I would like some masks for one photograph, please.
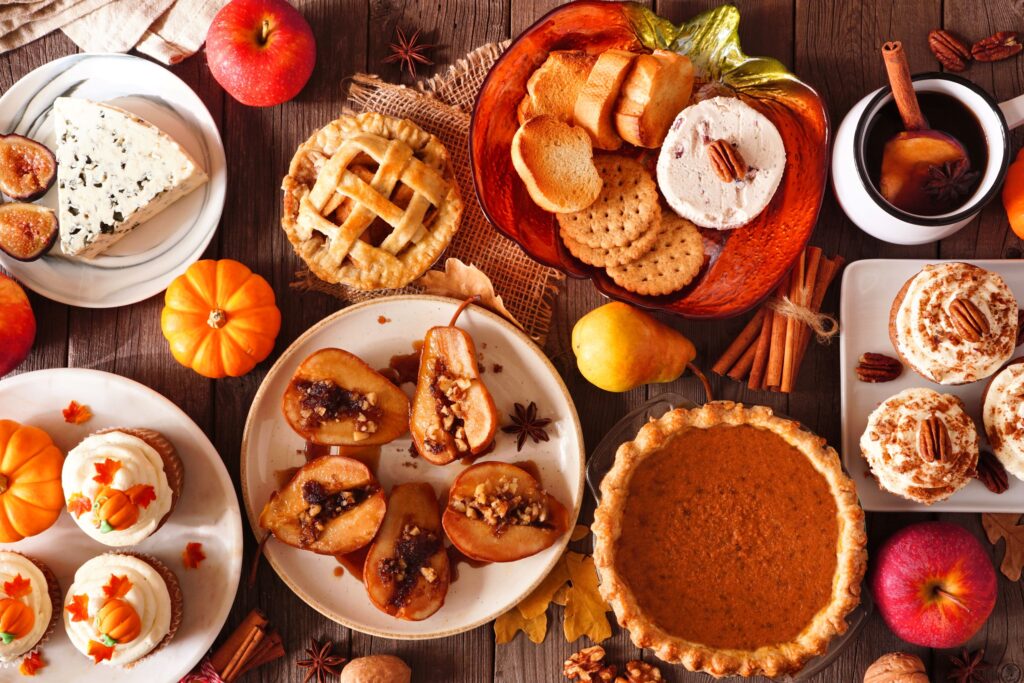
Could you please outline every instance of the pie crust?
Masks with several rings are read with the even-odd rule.
[[[854,484],[842,469],[836,452],[821,438],[805,430],[796,422],[774,416],[770,408],[717,401],[692,410],[676,409],[642,427],[635,440],[622,445],[617,452],[614,465],[601,484],[602,499],[595,513],[594,532],[594,557],[601,579],[600,592],[613,608],[620,625],[630,631],[633,642],[639,647],[652,649],[662,660],[681,663],[689,670],[719,676],[775,676],[800,671],[808,660],[825,652],[831,639],[847,630],[846,616],[860,603],[860,592],[867,561],[864,515],[857,498]],[[772,432],[805,456],[810,464],[823,478],[835,501],[837,532],[837,558],[829,601],[811,619],[795,638],[788,642],[767,644],[751,649],[731,649],[711,646],[682,638],[666,631],[646,613],[618,566],[617,543],[622,534],[631,481],[639,465],[648,457],[665,449],[676,435],[684,430],[746,425]]]
[[[320,129],[297,149],[282,185],[284,196],[282,225],[297,254],[320,279],[365,290],[403,287],[423,274],[441,255],[457,231],[464,206],[445,148],[439,140],[410,121],[370,112],[357,115],[344,115]]]

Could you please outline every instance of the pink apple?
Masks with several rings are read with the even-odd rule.
[[[310,77],[316,60],[316,46],[312,30],[300,12],[284,0],[232,0],[217,13],[208,31],[206,42],[207,61],[214,78],[236,100],[250,106],[271,106],[290,100],[300,92]]]
[[[996,602],[997,578],[991,561],[985,549],[976,537],[961,527],[945,522],[923,522],[904,528],[888,539],[877,554],[871,584],[883,620],[897,636],[910,643],[931,648],[947,648],[960,645],[970,639],[986,622]]]
[[[5,375],[19,365],[27,356],[33,344],[36,331],[36,321],[29,301],[24,291],[18,283],[6,275],[0,274],[0,376]]]

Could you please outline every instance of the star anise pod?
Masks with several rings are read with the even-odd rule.
[[[536,443],[550,440],[545,428],[552,420],[547,418],[540,419],[537,415],[537,406],[532,400],[526,408],[520,403],[514,403],[514,414],[510,414],[513,424],[503,427],[502,432],[516,435],[517,441],[517,452],[521,450],[529,437]]]
[[[315,678],[316,683],[323,683],[331,676],[336,677],[340,676],[342,665],[346,662],[346,658],[331,654],[335,644],[329,639],[320,644],[316,639],[311,639],[311,646],[305,650],[307,658],[296,661],[296,666],[307,670],[302,683],[308,683]]]
[[[416,63],[429,66],[435,63],[424,55],[426,51],[433,49],[436,45],[418,42],[421,31],[418,29],[409,37],[401,27],[396,27],[395,42],[390,44],[391,54],[382,61],[386,63],[399,62],[403,71],[407,69],[412,78],[416,78]]]
[[[963,158],[929,166],[928,178],[923,187],[926,192],[940,202],[947,203],[952,203],[962,198],[968,193],[979,176],[979,172],[969,170],[970,166],[968,159]]]
[[[950,670],[947,678],[958,683],[982,683],[985,679],[983,672],[991,668],[990,664],[984,660],[984,648],[971,653],[963,647],[960,656],[950,655]]]

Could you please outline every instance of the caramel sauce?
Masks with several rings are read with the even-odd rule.
[[[314,443],[307,440],[302,451],[307,463],[325,455],[336,454],[334,450],[335,446]]]
[[[454,546],[448,546],[446,550],[449,562],[450,583],[454,583],[459,577],[459,564],[464,564],[471,568],[480,568],[488,565],[492,563],[473,559],[467,556]]]
[[[340,576],[338,570],[346,570],[355,578],[363,583],[363,569],[365,561],[370,549],[370,544],[365,547],[347,554],[335,555],[335,559],[341,566],[334,569],[335,576]]]
[[[375,476],[378,469],[381,455],[381,445],[372,445],[370,446],[341,446],[337,447],[337,454],[357,460],[366,465]]]
[[[391,322],[391,319],[383,315],[379,315],[377,319],[378,324],[383,325],[384,325]]]
[[[342,566],[334,567],[333,574],[336,577],[340,577],[344,575],[345,574],[345,570]]]
[[[292,478],[300,468],[298,467],[292,467],[274,471],[274,474],[278,489],[283,488]]]
[[[493,452],[496,446],[496,441],[492,439],[492,442],[484,449],[477,454],[469,453],[461,457],[460,460],[461,464],[466,465],[472,465],[477,460]]]
[[[405,383],[411,383],[415,384],[417,380],[423,344],[423,340],[414,340],[412,344],[413,352],[406,354],[397,354],[392,356],[387,367],[379,370],[381,374],[397,385]]]

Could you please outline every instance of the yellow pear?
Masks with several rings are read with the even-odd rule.
[[[589,382],[602,389],[612,392],[623,392],[645,384],[671,382],[679,377],[696,355],[695,347],[685,336],[636,308],[624,303],[612,302],[593,310],[578,320],[572,331],[572,346],[580,372]]]

